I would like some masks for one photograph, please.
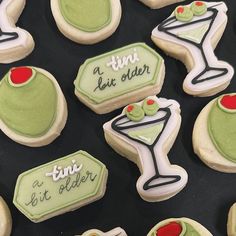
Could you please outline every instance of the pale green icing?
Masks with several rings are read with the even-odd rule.
[[[18,177],[14,194],[13,202],[17,208],[31,220],[35,222],[40,221],[41,217],[46,217],[51,214],[57,214],[57,212],[67,207],[73,206],[93,198],[93,197],[97,196],[98,199],[102,194],[101,188],[103,185],[105,180],[105,176],[107,172],[105,165],[84,151],[79,151],[72,154],[32,169],[23,173]],[[46,174],[53,171],[54,166],[59,166],[63,169],[71,165],[73,160],[78,166],[83,165],[79,172],[66,176],[65,178],[54,181],[52,176],[46,176]],[[35,205],[31,204],[32,196],[38,201],[34,201]],[[67,185],[70,190],[62,189]],[[47,190],[46,198],[42,199],[45,193]],[[87,174],[91,172],[91,175]]]
[[[183,22],[190,22],[193,18],[193,13],[191,9],[189,7],[185,6],[179,6],[181,7],[177,7],[175,10],[175,15],[177,20]],[[183,13],[182,11],[180,12],[179,12],[179,8],[182,8],[183,9]]]
[[[209,114],[208,119],[208,130],[210,137],[216,148],[225,158],[233,162],[236,162],[236,147],[235,143],[236,137],[236,114],[234,113],[227,112],[227,111],[220,108],[217,101],[213,104],[213,105]]]
[[[197,28],[190,30],[182,32],[179,32],[178,35],[179,37],[187,39],[197,43],[201,43],[201,41],[207,31],[209,27],[209,24],[204,24],[206,25],[203,25]]]
[[[76,92],[91,100],[89,101],[95,104],[99,104],[116,97],[135,91],[149,85],[160,84],[160,78],[159,74],[161,66],[163,63],[162,57],[144,43],[136,43],[101,55],[87,60],[80,68],[76,79],[74,83]],[[137,53],[139,60],[134,63],[130,63],[117,71],[115,71],[112,67],[106,65],[112,60],[112,56],[122,58],[133,54]],[[98,87],[100,81],[102,85],[109,83],[110,85],[101,90]],[[98,74],[98,66],[100,69]]]
[[[143,110],[142,107],[136,104],[132,104],[130,105],[126,108],[125,113],[130,120],[135,121],[137,122],[142,120],[143,119],[145,115]],[[132,107],[133,109],[129,111],[128,108],[128,107]]]
[[[70,24],[79,29],[83,31],[89,32],[93,32],[101,30],[103,28],[108,25],[111,21],[111,5],[110,0],[59,0],[61,13],[65,20]]]
[[[198,2],[193,2],[191,5],[191,9],[194,15],[199,16],[200,16],[206,13],[207,11],[207,7],[205,3],[203,2],[196,1]],[[198,4],[196,3],[203,4],[200,6],[195,4]]]
[[[56,90],[52,81],[44,75],[35,69],[34,78],[24,85],[19,87],[15,87],[10,84],[8,80],[9,73],[5,75],[5,76],[0,83],[0,117],[3,123],[11,130],[21,135],[25,136],[34,137],[38,137],[44,135],[51,127],[54,121],[56,115],[57,105],[57,94]]]
[[[201,236],[194,228],[193,226],[185,222],[184,223],[186,227],[186,231],[184,235],[185,236]]]
[[[156,101],[152,100],[155,102],[152,104],[148,104],[148,100],[151,100],[149,99],[145,99],[143,103],[143,107],[142,105],[144,111],[147,116],[152,116],[156,114],[159,108],[159,107]]]
[[[155,125],[147,127],[148,128],[142,128],[134,130],[128,132],[128,135],[133,138],[141,141],[149,145],[152,145],[158,136],[161,132],[163,128],[164,124],[165,123],[161,123],[156,125]]]

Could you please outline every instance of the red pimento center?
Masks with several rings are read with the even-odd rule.
[[[194,3],[196,4],[194,5],[198,6],[202,6],[203,4],[203,2],[198,1]]]
[[[181,234],[182,230],[182,228],[180,224],[176,222],[170,222],[170,223],[164,226],[159,228],[156,232],[156,236],[179,236]]]
[[[134,106],[133,105],[129,105],[127,108],[127,112],[131,112],[134,108]]]
[[[147,105],[152,105],[156,102],[154,100],[150,99],[148,100],[147,101]]]
[[[12,68],[10,72],[10,78],[12,82],[12,83],[17,84],[22,84],[28,81],[32,76],[33,72],[31,68],[27,67],[18,67],[16,68]]]
[[[184,7],[178,7],[177,9],[177,13],[182,14],[184,11]]]
[[[229,109],[235,110],[236,108],[236,95],[226,95],[222,97],[220,101],[220,103],[224,108]]]

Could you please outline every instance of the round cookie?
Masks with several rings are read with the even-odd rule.
[[[0,236],[10,236],[12,227],[12,219],[10,211],[6,203],[3,199],[4,198],[0,197]]]
[[[236,98],[235,94],[227,94],[219,97],[215,99],[206,105],[200,113],[196,120],[193,131],[193,145],[194,151],[199,157],[203,162],[211,168],[222,172],[231,173],[236,173],[236,164],[235,133],[236,112]]]
[[[212,234],[203,226],[197,222],[191,219],[182,217],[184,218],[172,218],[165,220],[162,221],[152,228],[150,232],[146,235],[149,236],[165,236],[169,235],[180,236],[186,236],[190,235],[195,236],[212,236]]]
[[[85,44],[94,44],[99,42],[107,38],[113,34],[117,28],[120,22],[121,14],[121,7],[120,0],[51,0],[51,7],[54,18],[59,29],[66,37],[78,43]]]
[[[27,66],[28,67],[20,67],[12,68],[3,78],[0,82],[0,128],[8,137],[17,142],[27,146],[35,147],[47,145],[59,136],[66,123],[67,117],[67,105],[62,91],[55,78],[48,72],[39,68]]]
[[[236,234],[236,203],[234,203],[231,207],[228,214],[227,229],[227,235],[230,236],[235,236]]]

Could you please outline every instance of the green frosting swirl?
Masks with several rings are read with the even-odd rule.
[[[175,15],[177,19],[178,20],[182,22],[190,22],[193,18],[193,13],[191,9],[189,7],[185,6],[180,6],[176,8],[175,11]]]
[[[136,104],[132,104],[128,106],[125,110],[125,112],[127,116],[130,120],[135,121],[137,122],[142,120],[143,119],[145,115],[143,110],[142,107]],[[129,110],[129,108],[131,108],[132,106],[132,109]]]
[[[142,105],[144,111],[147,116],[152,116],[156,114],[159,108],[159,107],[156,101],[155,101],[151,99],[145,99],[143,103],[143,107]],[[153,101],[153,104],[148,104],[148,101]]]
[[[222,109],[219,105],[218,100],[222,98],[221,96],[213,105],[208,117],[208,131],[211,139],[213,143],[216,148],[220,153],[223,156],[230,161],[235,162],[236,162],[236,147],[235,143],[236,137],[236,114],[231,112],[226,109]]]
[[[199,16],[203,15],[204,14],[207,12],[207,7],[205,3],[203,2],[196,1],[198,2],[193,2],[191,5],[191,9],[194,15]]]
[[[0,118],[5,125],[10,129],[17,133],[26,137],[39,137],[45,134],[51,127],[54,121],[56,115],[57,103],[57,93],[55,88],[53,82],[49,79],[43,74],[35,70],[34,77],[27,83],[20,87],[15,87],[10,84],[8,79],[9,73],[6,74],[0,83]]]

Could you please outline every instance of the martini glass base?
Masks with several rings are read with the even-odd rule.
[[[148,190],[153,188],[157,188],[158,187],[175,183],[181,180],[181,177],[178,175],[155,175],[147,181],[143,186],[144,191],[145,190]]]

